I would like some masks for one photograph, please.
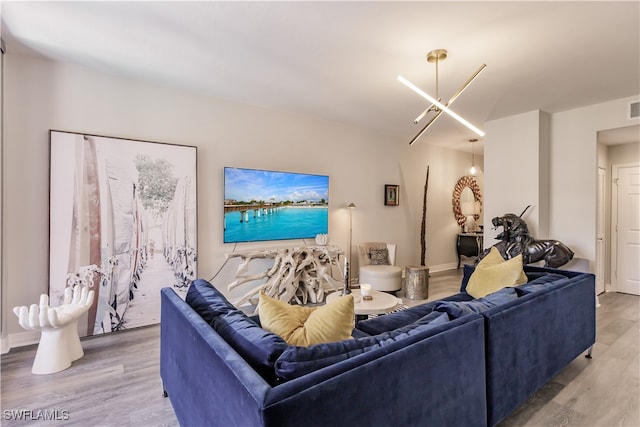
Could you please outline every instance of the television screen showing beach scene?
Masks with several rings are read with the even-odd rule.
[[[319,234],[328,234],[329,177],[322,175],[224,167],[224,243],[297,239],[312,238]]]

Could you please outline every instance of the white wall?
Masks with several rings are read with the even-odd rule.
[[[545,219],[544,208],[535,210],[526,217],[532,236],[542,239],[547,238],[557,239],[568,245],[575,253],[575,258],[583,258],[589,261],[591,272],[595,269],[596,195],[598,157],[597,132],[637,124],[640,120],[627,120],[628,103],[638,98],[631,97],[548,115],[539,111],[535,111],[485,123],[487,135],[485,142],[485,198],[488,206],[484,217],[487,224],[492,217],[516,210],[529,204],[542,206],[547,205],[548,213]],[[485,232],[485,247],[491,244]],[[548,232],[541,225],[548,221]]]
[[[439,271],[457,266],[456,247],[456,235],[462,231],[455,219],[452,206],[453,190],[458,180],[465,175],[465,170],[472,162],[472,153],[454,152],[451,158],[451,151],[431,146],[424,141],[418,141],[412,146],[408,146],[408,140],[396,142],[401,145],[401,162],[404,166],[400,183],[406,190],[403,195],[408,207],[404,214],[406,223],[411,224],[408,233],[416,255],[415,262],[420,263],[420,229],[422,216],[423,194],[427,168],[429,165],[429,184],[427,196],[426,247],[426,264],[433,271]],[[475,178],[480,188],[484,192],[484,174]],[[476,155],[475,162],[484,170],[484,157]],[[482,217],[478,224],[483,224]]]
[[[209,279],[214,276],[224,263],[224,254],[236,250],[284,245],[288,242],[231,245],[222,243],[222,168],[232,166],[326,174],[330,176],[330,200],[329,231],[331,242],[345,248],[348,240],[348,203],[353,202],[359,207],[353,212],[353,241],[382,240],[398,244],[397,264],[403,266],[419,262],[419,228],[422,205],[422,187],[427,164],[431,164],[428,229],[428,264],[446,268],[455,266],[455,234],[458,230],[451,209],[451,193],[456,181],[470,161],[471,155],[424,144],[412,152],[408,150],[406,141],[394,141],[377,133],[315,118],[231,103],[142,81],[125,79],[66,64],[14,53],[9,50],[5,58],[4,164],[3,237],[5,241],[2,303],[4,337],[23,332],[10,310],[12,306],[31,304],[48,291],[49,129],[60,130],[194,146],[198,146],[198,276]],[[383,206],[383,184],[400,184],[400,207]]]
[[[537,237],[547,232],[549,215],[547,194],[548,183],[545,166],[548,162],[548,118],[544,112],[536,111],[487,122],[485,126],[486,135],[484,145],[485,200],[487,207],[484,212],[485,232],[484,246],[489,247],[496,243],[495,236],[503,229],[491,230],[491,218],[508,213],[519,215],[527,206],[531,205],[523,217],[527,222],[531,235]]]
[[[628,120],[627,113],[629,102],[639,99],[635,96],[572,110],[551,115],[551,199],[550,207],[551,217],[550,236],[566,243],[576,253],[576,257],[589,259],[591,271],[595,269],[597,164],[597,135],[598,131],[620,128],[640,123],[640,119]]]

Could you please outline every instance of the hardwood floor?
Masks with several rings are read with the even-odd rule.
[[[169,400],[163,397],[159,371],[159,325],[81,340],[86,355],[66,370],[52,375],[32,375],[30,371],[35,353],[36,346],[13,349],[7,354],[2,356],[1,369],[2,378],[1,391],[2,426],[39,426],[54,425],[77,426],[178,426]],[[60,419],[67,415],[68,420],[49,421],[45,422],[41,420],[27,421],[15,420],[12,411],[33,411],[25,415],[37,419],[40,410],[50,411]]]
[[[577,358],[526,402],[500,424],[500,427],[523,426],[640,426],[640,297],[631,295],[616,293],[607,293],[600,296],[601,307],[597,308],[596,346],[593,351],[593,358],[589,360],[582,356]]]
[[[159,326],[152,326],[82,340],[85,356],[66,370],[52,375],[37,376],[30,373],[36,346],[16,348],[1,357],[0,405],[2,426],[41,426],[54,425],[77,426],[178,426],[169,399],[163,397],[159,373]],[[581,355],[499,425],[500,427],[525,426],[640,426],[640,297],[622,294],[610,293],[600,296],[601,307],[597,309],[597,343],[591,361]],[[444,272],[430,274],[429,301],[458,292],[462,270]],[[415,305],[423,301],[404,301],[408,305]],[[58,421],[44,421],[45,417],[57,417]],[[17,415],[23,415],[22,421],[15,419]]]

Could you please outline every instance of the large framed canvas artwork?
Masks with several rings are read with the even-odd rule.
[[[81,337],[160,323],[160,288],[168,286],[184,291],[197,274],[197,218],[196,147],[117,138],[51,130],[50,135],[50,243],[49,294],[52,307],[62,302],[65,288],[79,282],[86,282],[95,292],[93,304],[84,318],[78,322]]]

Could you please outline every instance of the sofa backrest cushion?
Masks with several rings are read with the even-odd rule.
[[[364,320],[359,321],[355,330],[359,330],[371,335],[375,335],[394,330],[408,325],[414,322],[432,312],[437,301],[431,301],[391,313]],[[472,299],[467,293],[459,293],[445,298],[442,300],[459,301],[466,301]]]
[[[518,294],[514,288],[504,288],[485,297],[467,301],[439,301],[435,304],[434,311],[448,313],[451,318],[458,318],[471,313],[480,313],[486,310],[505,304],[518,298]]]
[[[369,351],[386,346],[399,341],[405,340],[449,322],[449,316],[445,313],[437,313],[433,312],[413,323],[404,327],[377,335],[342,341],[303,347],[292,346],[285,350],[276,362],[275,367],[276,376],[279,381],[286,381],[294,379],[311,372],[334,364]]]
[[[231,304],[215,287],[205,280],[201,279],[196,279],[189,287],[184,301],[193,308],[206,322],[210,324],[214,318],[231,310],[236,310],[236,307]]]
[[[541,274],[537,277],[526,284],[520,285],[514,288],[520,297],[521,296],[526,295],[530,293],[544,291],[549,289],[554,286],[563,284],[570,279],[560,274],[552,273],[547,273],[545,274]]]
[[[268,382],[273,384],[275,379],[274,370],[274,364],[276,360],[285,350],[289,345],[279,336],[263,329],[245,314],[230,303],[218,290],[205,280],[197,279],[190,285],[185,300],[240,356],[259,374]]]
[[[523,270],[529,282],[550,273],[562,275],[567,278],[572,278],[583,274],[582,272],[563,270],[545,267],[541,267],[529,265],[524,265]],[[461,283],[460,292],[465,292],[470,278],[475,270],[476,266],[472,265],[464,265],[463,270],[463,276]]]

